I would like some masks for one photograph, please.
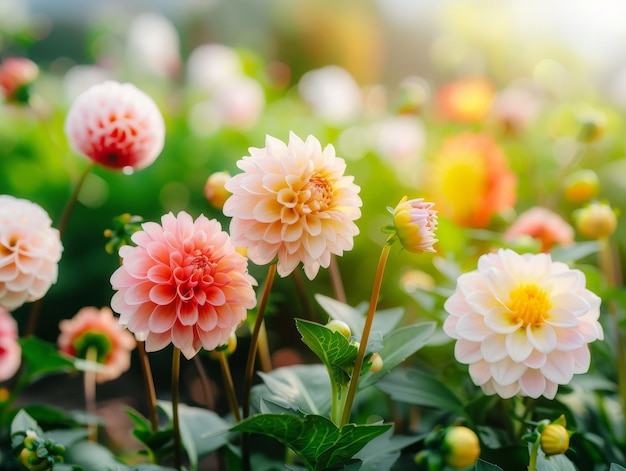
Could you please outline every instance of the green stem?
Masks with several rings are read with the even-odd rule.
[[[536,465],[537,463],[538,452],[540,444],[540,435],[538,435],[537,438],[533,444],[530,453],[528,471],[536,471],[537,469]]]
[[[80,177],[67,203],[58,225],[59,237],[62,240],[69,218],[76,203],[81,189],[87,177],[94,167],[96,162],[91,162],[85,169],[83,173]],[[32,304],[29,321],[26,332],[26,336],[31,335],[35,335],[39,316],[42,305],[42,298],[39,299]]]
[[[341,411],[339,403],[340,402],[339,391],[338,386],[331,376],[331,420],[335,425],[339,426],[341,418]]]
[[[385,267],[391,247],[390,239],[385,244],[381,253],[376,273],[369,306],[362,335],[360,340],[360,344],[355,363],[342,415],[341,427],[349,422],[351,411],[356,393],[361,370],[363,363],[371,329],[379,297]]]
[[[227,357],[224,351],[216,351],[219,360],[223,378],[225,384],[229,406],[230,408],[236,423],[240,422],[241,420],[237,398],[231,373]]]
[[[338,264],[335,255],[331,255],[330,263],[329,268],[329,272],[333,288],[334,293],[337,300],[343,303],[347,303],[347,300]]]
[[[180,360],[181,352],[178,347],[174,347],[172,360],[171,383],[172,409],[172,414],[174,442],[174,463],[177,470],[182,470],[182,451],[180,429],[179,415],[178,411],[179,405],[179,393],[180,371]]]
[[[137,341],[137,346],[146,392],[146,399],[151,427],[153,432],[158,431],[157,400],[151,368],[146,350],[145,349],[145,341]]]
[[[88,368],[84,373],[84,386],[86,405],[86,410],[89,415],[88,424],[88,439],[93,442],[97,441],[97,426],[93,419],[97,412],[96,401],[96,372]],[[95,346],[92,346],[87,349],[85,361],[92,363],[97,363],[98,351]]]
[[[248,417],[250,413],[250,397],[254,371],[255,361],[258,346],[259,336],[263,322],[264,316],[276,271],[276,264],[274,263],[269,266],[266,280],[258,306],[256,318],[251,337],[246,366],[244,374],[242,393],[242,418],[244,419]],[[249,471],[251,468],[250,458],[249,435],[244,433],[242,437],[242,461],[243,471]]]
[[[213,402],[211,394],[211,389],[208,376],[207,375],[199,355],[195,355],[193,359],[194,363],[196,367],[200,380],[201,389],[204,397],[205,406],[209,409],[211,409],[213,405]]]

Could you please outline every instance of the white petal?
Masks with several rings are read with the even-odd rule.
[[[519,382],[515,382],[509,385],[501,385],[494,381],[492,383],[495,390],[497,394],[501,397],[505,399],[510,398],[518,394],[520,389]]]
[[[472,364],[478,361],[483,359],[481,352],[481,343],[477,342],[472,342],[462,339],[461,339],[456,342],[454,349],[454,353],[455,357],[460,363],[467,364]]]
[[[482,316],[472,312],[463,316],[457,321],[456,328],[456,332],[459,336],[461,338],[472,341],[480,342],[493,332],[486,327]]]
[[[568,352],[567,353],[555,351],[549,355],[545,364],[540,369],[544,376],[549,380],[559,384],[566,384],[570,382],[574,373],[574,358],[572,354]]]
[[[528,368],[522,363],[515,363],[510,358],[506,358],[498,362],[490,364],[491,373],[495,382],[501,385],[509,385],[518,381],[521,376]]]
[[[480,351],[484,359],[489,362],[493,363],[501,360],[507,356],[507,351],[505,344],[506,335],[498,334],[491,334],[483,340],[480,347]]]
[[[563,293],[552,295],[550,298],[551,305],[569,312],[575,316],[580,316],[586,313],[590,308],[589,303],[581,297],[571,292],[569,293]]]
[[[569,351],[577,349],[584,345],[585,341],[584,337],[578,330],[570,328],[555,328],[555,332],[557,336],[557,342],[556,349],[562,351]]]
[[[530,368],[538,369],[542,367],[545,363],[547,359],[547,355],[536,350],[535,349],[523,363]]]
[[[481,360],[475,363],[470,364],[468,369],[470,376],[472,380],[477,386],[481,386],[488,382],[492,377],[489,363]]]
[[[522,393],[525,395],[535,399],[542,395],[544,393],[546,386],[546,380],[539,370],[533,369],[528,369],[520,379],[519,382]]]
[[[535,327],[527,325],[526,332],[529,340],[534,347],[539,351],[545,353],[552,352],[556,347],[557,340],[555,330],[549,325],[545,323]]]
[[[545,321],[551,325],[559,327],[576,327],[578,324],[578,320],[575,314],[571,311],[559,305],[559,307],[552,308],[546,313],[545,317]]]
[[[533,351],[533,346],[527,337],[525,329],[519,328],[514,332],[507,335],[505,344],[506,348],[506,351],[513,361],[518,362],[524,362]]]
[[[487,327],[495,332],[503,334],[511,333],[518,329],[522,325],[521,321],[517,322],[513,322],[510,312],[503,308],[498,307],[491,310],[484,316],[484,322]]]
[[[590,356],[590,352],[587,344],[579,349],[571,352],[571,354],[574,360],[574,374],[582,374],[586,373],[589,369],[591,361]]]

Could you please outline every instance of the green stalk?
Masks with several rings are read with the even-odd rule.
[[[540,444],[540,435],[538,434],[537,438],[533,444],[530,453],[528,471],[537,471],[537,466],[536,468],[537,462],[538,452]]]
[[[237,398],[231,373],[227,357],[224,351],[216,351],[220,364],[224,383],[226,388],[227,396],[230,408],[236,423],[240,422],[241,420]]]
[[[150,365],[147,353],[145,349],[145,341],[137,341],[137,345],[146,392],[146,399],[151,427],[153,432],[157,432],[158,428],[157,401],[154,383]]]
[[[380,257],[375,277],[374,284],[363,331],[350,383],[348,392],[343,410],[342,417],[340,424],[342,426],[348,423],[350,419],[351,411],[356,393],[361,370],[363,363],[371,329],[381,288],[384,271],[392,243],[394,237],[390,237],[383,247]]]
[[[179,393],[180,371],[180,360],[181,352],[178,347],[174,347],[172,360],[171,383],[172,409],[172,414],[174,441],[174,463],[177,470],[182,470],[182,451],[179,416],[178,410],[179,406]]]

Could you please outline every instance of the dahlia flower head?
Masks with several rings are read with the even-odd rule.
[[[131,351],[136,347],[135,337],[119,323],[110,308],[106,307],[99,309],[95,307],[83,307],[73,318],[63,320],[59,322],[60,333],[57,342],[60,351],[77,358],[88,359],[88,352],[90,348],[94,349],[97,356],[95,361],[103,365],[105,370],[96,372],[96,382],[104,382],[115,379],[128,370],[131,362]]]
[[[201,348],[211,350],[228,343],[230,336],[247,316],[247,310],[257,305],[253,286],[257,283],[247,272],[247,259],[236,250],[227,233],[222,231],[220,223],[201,215],[195,220],[183,210],[175,216],[171,212],[161,217],[161,224],[150,222],[142,224],[142,230],[134,233],[131,239],[137,246],[126,245],[119,249],[122,265],[112,274],[111,281],[115,293],[111,302],[112,309],[121,315],[119,321],[138,337],[145,340],[146,352],[159,350],[172,343],[188,358],[192,358]]]
[[[307,278],[314,279],[321,267],[328,268],[332,254],[339,255],[353,248],[353,238],[360,232],[354,221],[360,217],[362,202],[358,194],[360,189],[353,181],[353,177],[343,175],[347,165],[342,158],[337,158],[333,145],[328,145],[323,149],[316,137],[310,136],[304,141],[292,132],[287,144],[271,136],[266,137],[265,148],[249,148],[250,156],[244,157],[236,164],[243,172],[233,176],[225,185],[232,194],[225,203],[223,210],[224,214],[231,217],[230,230],[232,241],[236,246],[246,247],[249,260],[260,265],[266,264],[277,258],[277,271],[280,276],[287,276],[302,262]]]
[[[118,170],[129,168],[137,170],[147,167],[154,162],[163,149],[165,136],[165,127],[162,115],[155,102],[146,94],[130,83],[122,83],[108,80],[91,87],[79,95],[72,104],[65,121],[65,131],[72,149],[76,152],[107,168]]]
[[[432,209],[434,203],[428,202],[424,202],[423,198],[408,200],[405,195],[395,208],[391,211],[393,215],[394,229],[397,237],[405,249],[413,253],[435,252],[433,245],[438,241],[435,238],[435,232],[438,223],[436,211]]]
[[[8,195],[0,195],[0,306],[12,311],[20,307],[26,302],[35,301],[43,297],[58,278],[58,265],[63,249],[58,230],[50,226],[52,222],[45,210],[35,203]]]
[[[0,307],[0,381],[4,381],[11,378],[17,371],[21,363],[21,348],[18,342],[18,327],[16,321],[6,309]]]
[[[568,223],[559,215],[553,211],[547,208],[537,206],[531,208],[519,215],[513,224],[508,228],[504,234],[504,240],[511,241],[523,235],[527,235],[537,240],[541,243],[541,252],[548,252],[555,246],[567,246],[573,244],[575,232],[573,227]]]
[[[589,343],[603,338],[603,329],[599,322],[601,299],[585,287],[586,281],[583,272],[568,267],[565,263],[553,261],[549,254],[519,254],[509,249],[501,249],[497,252],[480,256],[477,270],[461,275],[458,279],[455,292],[443,305],[448,314],[443,326],[445,333],[456,340],[454,351],[457,361],[469,365],[470,379],[488,395],[496,394],[506,399],[518,394],[535,398],[542,396],[551,399],[555,397],[559,385],[568,384],[574,375],[587,372],[590,365]]]

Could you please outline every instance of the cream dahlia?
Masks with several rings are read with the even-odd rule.
[[[94,349],[96,354],[96,361],[106,367],[105,371],[99,371],[96,375],[96,382],[103,382],[115,379],[130,368],[131,352],[136,346],[135,338],[120,324],[109,308],[84,307],[71,319],[62,320],[59,324],[60,334],[57,342],[60,351],[78,358],[86,359],[89,349]]]
[[[246,317],[247,311],[257,304],[252,286],[257,282],[247,273],[247,259],[239,254],[217,220],[210,220],[201,214],[195,221],[187,212],[181,212],[176,216],[170,213],[161,217],[161,225],[151,222],[142,224],[142,230],[133,234],[132,239],[136,246],[125,245],[118,250],[123,264],[112,274],[111,281],[115,293],[111,302],[112,309],[120,314],[120,322],[135,334],[146,333],[146,351],[156,351],[172,343],[189,359],[202,348],[210,350],[227,343],[231,334]]]
[[[501,249],[496,253],[482,255],[478,263],[478,269],[460,276],[454,294],[446,301],[444,308],[449,314],[443,326],[445,332],[456,340],[455,355],[458,361],[469,365],[469,373],[474,383],[480,386],[486,394],[497,394],[505,399],[519,394],[536,398],[542,395],[550,399],[554,398],[559,384],[569,384],[574,374],[586,373],[590,365],[590,351],[587,343],[603,338],[603,329],[598,321],[601,299],[586,288],[584,274],[560,262],[554,262],[548,254],[520,255],[510,250]]]
[[[58,279],[58,264],[63,250],[58,230],[51,227],[51,221],[45,210],[35,203],[8,195],[0,195],[0,306],[12,311],[26,302],[41,299]]]
[[[71,146],[75,151],[108,168],[121,169],[128,167],[135,169],[142,169],[153,163],[163,149],[165,133],[164,120],[155,102],[147,95],[130,83],[123,84],[110,80],[93,86],[78,96],[71,106],[65,121],[65,131]]]
[[[319,141],[311,135],[304,141],[291,132],[288,144],[267,135],[265,148],[250,148],[250,154],[239,161],[237,165],[243,172],[232,177],[226,184],[226,189],[232,193],[223,208],[225,214],[232,217],[229,229],[234,245],[248,248],[248,256],[255,264],[265,264],[278,257],[277,272],[283,277],[289,275],[301,261],[308,279],[314,279],[320,267],[328,267],[332,254],[340,255],[353,248],[353,237],[359,233],[359,229],[353,221],[360,217],[362,202],[358,195],[360,188],[353,183],[353,177],[344,175],[346,164],[343,159],[336,157],[334,147],[329,145],[322,149]]]
[[[21,348],[18,342],[18,328],[15,320],[5,308],[0,307],[0,381],[6,380],[12,377],[17,371],[21,363]]]

